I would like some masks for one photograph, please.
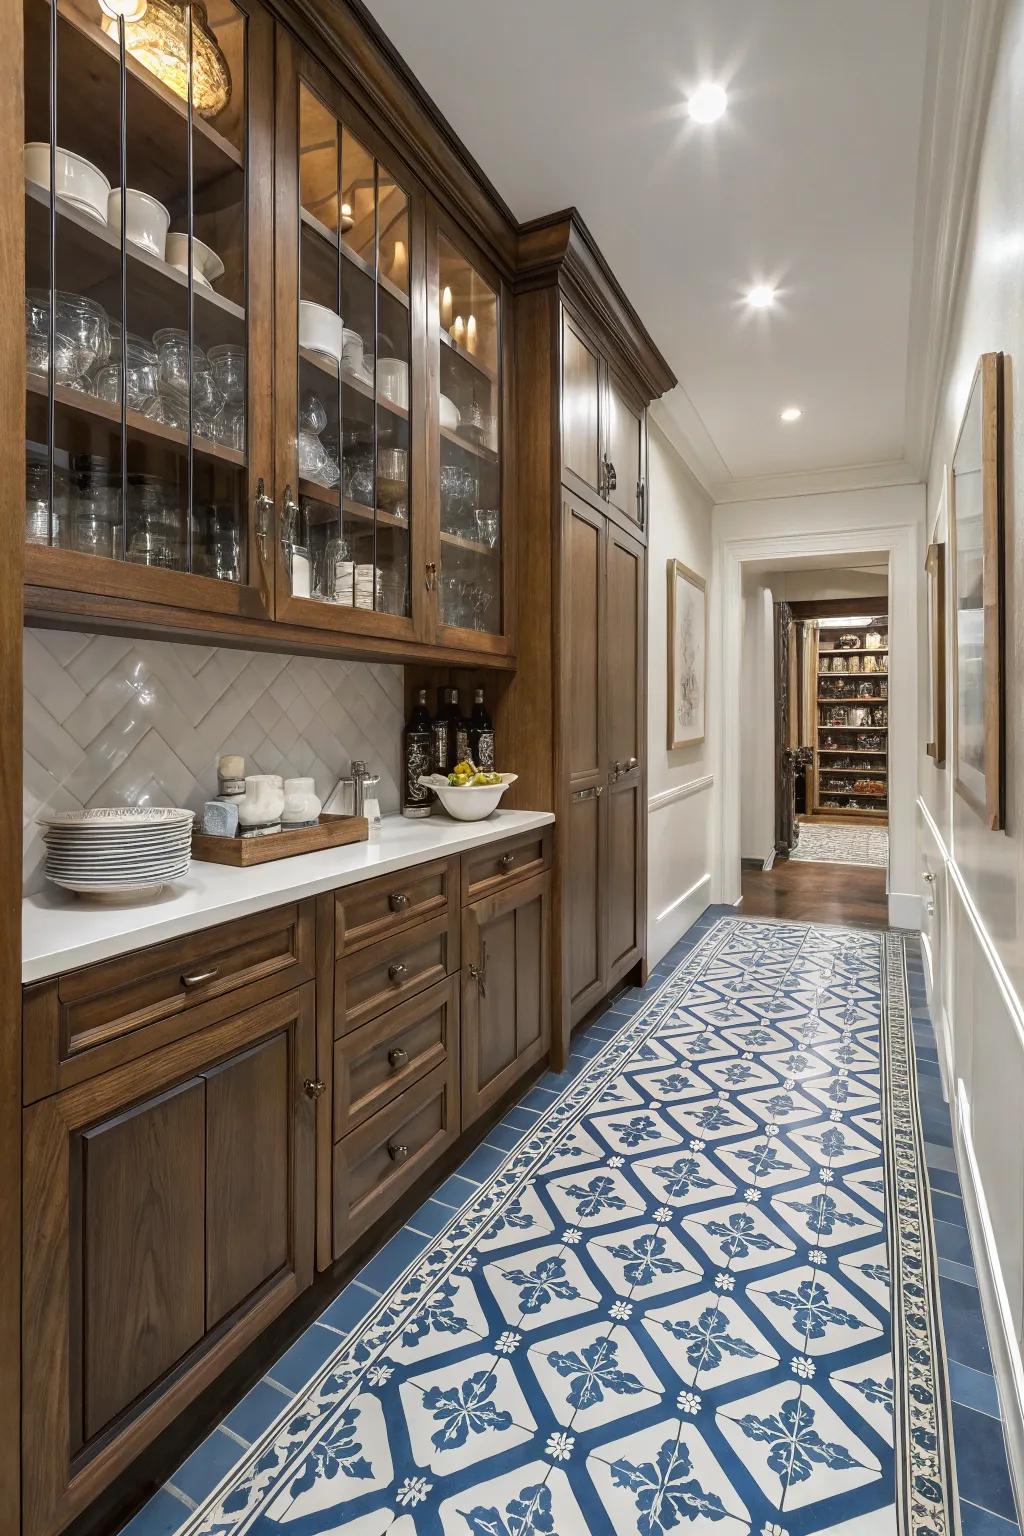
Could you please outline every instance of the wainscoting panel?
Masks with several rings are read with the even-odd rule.
[[[650,796],[648,803],[648,966],[652,968],[703,912],[711,900],[710,862],[714,775],[703,775]]]
[[[40,811],[123,804],[180,805],[197,810],[217,792],[217,757],[228,752],[244,755],[249,772],[312,776],[322,798],[356,757],[381,774],[379,795],[384,812],[398,810],[404,675],[401,666],[300,657],[28,628],[24,635],[24,881],[29,893],[43,886],[41,829],[34,822]]]
[[[955,1149],[1005,1421],[1011,1468],[1019,1500],[1024,1489],[1024,1158],[1024,1011],[976,910],[964,882],[922,800],[917,802],[922,873],[933,877],[922,881],[923,939],[926,978],[944,1082],[953,1107]]]

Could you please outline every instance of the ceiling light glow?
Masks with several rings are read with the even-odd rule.
[[[709,124],[719,119],[725,113],[728,102],[727,92],[720,84],[713,82],[703,82],[688,97],[687,104],[689,115],[696,122],[703,125]]]
[[[785,423],[793,423],[799,420],[802,416],[802,408],[795,406],[790,406],[783,409],[780,414],[781,421]]]
[[[749,306],[755,309],[766,309],[773,306],[776,298],[776,290],[769,284],[757,284],[749,289],[746,294],[746,301]]]

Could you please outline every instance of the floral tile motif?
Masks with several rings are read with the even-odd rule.
[[[902,941],[899,936],[725,918],[630,1012],[605,1016],[620,1025],[552,1089],[531,1094],[523,1111],[537,1117],[452,1218],[339,1342],[339,1348],[203,1502],[184,1518],[177,1536],[676,1536],[715,1531],[734,1536],[952,1536],[947,1391],[938,1325],[936,1263],[927,1201]],[[897,1477],[893,1446],[913,1445],[913,1478]]]

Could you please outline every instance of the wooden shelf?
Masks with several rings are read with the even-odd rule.
[[[817,704],[863,706],[888,704],[888,696],[878,695],[854,696],[817,696]]]
[[[853,755],[861,755],[877,757],[887,755],[885,748],[875,749],[858,749],[842,747],[828,748],[819,746],[816,750],[820,753],[838,753],[846,756]]]
[[[497,558],[499,552],[498,548],[479,541],[472,540],[465,537],[442,530],[440,536],[440,540],[442,544],[470,553],[490,558]]]
[[[853,774],[862,777],[875,774],[887,775],[887,767],[869,768],[863,766],[854,768],[830,766],[823,769],[824,772],[832,774]]]
[[[102,304],[110,319],[120,321],[121,300],[120,232],[59,199],[56,203],[58,270],[74,273],[74,290]],[[147,340],[163,326],[188,327],[188,276],[131,242],[126,242],[129,330],[141,334]],[[222,342],[244,343],[246,309],[213,290],[194,282],[194,340],[203,350]],[[26,180],[26,237],[30,249],[49,250],[49,191]],[[140,311],[145,313],[145,324],[140,320]]]
[[[371,525],[376,521],[378,526],[408,532],[409,524],[385,509],[379,507],[375,513],[372,507],[346,497],[339,498],[337,488],[325,487],[313,481],[299,478],[299,495],[306,501],[312,501],[324,510],[325,515],[320,521],[328,521],[342,513],[346,516]]]
[[[825,671],[819,670],[818,677],[870,678],[875,679],[889,676],[888,669],[881,671],[877,670],[873,671],[841,672],[831,670]]]
[[[313,351],[305,347],[299,347],[299,354],[301,361],[319,372],[326,378],[336,382],[340,376],[343,386],[372,404],[374,399],[373,387],[346,368],[339,369],[337,362],[328,355]],[[378,393],[376,404],[389,414],[403,420],[408,419],[408,408],[393,404]]]
[[[439,428],[441,439],[452,444],[468,454],[491,465],[497,465],[498,461],[497,453],[481,444],[476,444],[464,438],[456,431],[443,427]]]
[[[60,385],[53,390],[55,404],[79,416],[120,430],[122,415],[120,406]],[[184,431],[152,421],[140,412],[128,408],[125,414],[126,428],[133,438],[151,442],[157,446],[172,447],[187,453],[190,439]],[[244,453],[198,437],[192,437],[192,448],[195,456],[241,468],[247,467],[247,459]],[[26,380],[26,393],[42,401],[47,399],[46,384],[30,376]]]
[[[372,282],[376,282],[380,290],[408,310],[410,306],[409,296],[382,273],[374,271],[373,267],[333,231],[326,226],[303,206],[300,211],[302,228],[317,237],[334,252],[340,252],[345,261]]]
[[[819,723],[818,728],[819,734],[837,730],[845,730],[883,732],[887,732],[889,726],[864,724],[860,725],[828,725]]]
[[[479,358],[454,341],[443,329],[439,329],[438,334],[439,340],[442,346],[442,357],[450,356],[465,364],[473,371],[492,384],[497,383],[497,373]]]
[[[837,655],[887,655],[889,649],[887,645],[877,647],[859,647],[819,648],[819,657],[826,655],[830,656]]]

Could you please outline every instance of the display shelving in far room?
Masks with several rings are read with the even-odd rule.
[[[814,661],[816,726],[813,774],[813,815],[817,817],[842,816],[878,821],[888,819],[888,619],[878,615],[819,625]],[[856,644],[840,644],[855,637]]]

